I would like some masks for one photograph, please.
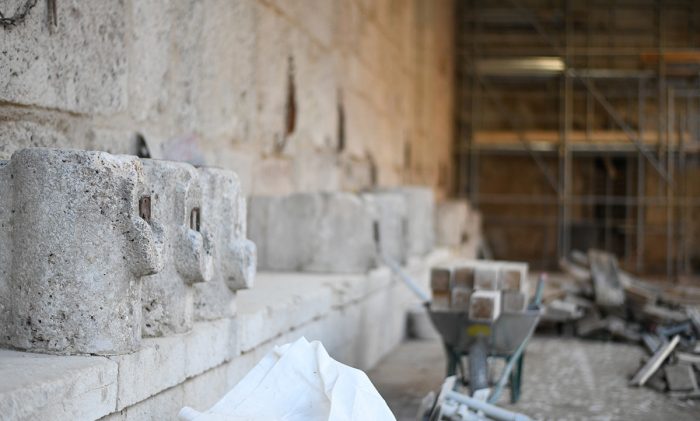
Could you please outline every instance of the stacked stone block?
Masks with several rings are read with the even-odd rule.
[[[387,257],[399,263],[404,262],[409,256],[423,255],[434,248],[433,220],[433,195],[431,189],[416,187],[404,187],[392,190],[375,191],[358,194],[342,192],[297,193],[285,196],[253,196],[248,207],[250,237],[258,245],[259,267],[264,270],[339,273],[353,273],[364,272],[376,266],[383,257]]]
[[[375,265],[376,255],[373,233],[373,216],[359,196],[351,193],[336,192],[334,193],[300,193],[279,197],[252,197],[250,203],[249,222],[251,239],[259,246],[259,265],[261,269],[285,271],[346,273],[364,272]]]
[[[162,161],[142,161],[135,157],[96,152],[36,148],[17,151],[9,161],[0,162],[0,280],[0,342],[5,346],[37,352],[65,354],[123,354],[139,349],[141,337],[165,335],[190,330],[193,317],[193,284],[215,280],[215,274],[222,278],[230,291],[250,285],[254,274],[255,248],[244,239],[240,200],[228,227],[224,227],[224,205],[211,210],[199,184],[204,172],[189,165]],[[216,245],[232,240],[226,230],[239,232],[232,251],[216,253]],[[219,174],[233,186],[238,186],[235,174],[223,171]],[[208,208],[211,220],[221,222],[206,225]]]
[[[475,260],[455,262],[445,265],[433,267],[431,271],[431,287],[433,296],[431,306],[433,310],[465,312],[469,314],[470,319],[486,322],[494,322],[501,313],[520,313],[526,310],[528,299],[528,292],[527,275],[528,267],[526,263]]]
[[[378,244],[379,250],[383,255],[388,257],[399,263],[405,263],[407,259],[408,245],[408,235],[407,231],[408,221],[407,217],[408,212],[405,197],[401,194],[397,192],[370,192],[362,195],[365,204],[373,215],[377,224]]]

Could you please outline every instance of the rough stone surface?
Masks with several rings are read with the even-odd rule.
[[[259,268],[270,270],[290,270],[316,272],[338,272],[342,273],[365,272],[376,264],[376,252],[373,235],[373,216],[359,196],[348,193],[300,193],[282,197],[252,197],[250,201],[249,216],[250,237],[258,246]]]
[[[115,410],[117,391],[117,365],[103,357],[75,357],[53,356],[4,350],[0,350],[0,417],[9,420],[61,420],[96,419]]]
[[[211,282],[195,285],[195,315],[198,320],[210,320],[235,315],[234,291],[252,287],[256,271],[257,252],[255,244],[246,238],[246,203],[241,191],[240,184],[235,174],[229,171],[206,168],[200,171],[204,199],[202,210],[202,229],[214,233],[214,267]]]
[[[8,284],[11,275],[12,257],[11,216],[13,197],[13,190],[8,165],[10,161],[0,160],[0,199],[0,237],[0,326],[8,327],[9,321],[9,310],[10,306]],[[5,336],[0,338],[0,343],[7,343],[10,339],[8,333],[5,328],[0,328],[0,334]]]
[[[84,135],[94,128],[137,131],[148,140],[153,157],[173,159],[169,145],[181,138],[194,139],[203,163],[237,171],[245,183],[251,178],[235,162],[243,153],[251,157],[250,174],[265,174],[265,160],[283,161],[286,178],[254,176],[250,192],[260,194],[283,192],[361,189],[410,182],[433,186],[441,197],[450,190],[451,147],[453,138],[452,101],[445,101],[452,89],[453,21],[451,2],[416,3],[405,0],[386,2],[227,0],[145,0],[134,2],[119,0],[103,4],[66,0],[56,3],[57,25],[50,25],[46,1],[39,0],[23,23],[4,29],[0,60],[0,121],[12,123],[29,123],[27,138],[1,138],[0,154],[37,146],[101,150],[113,153],[134,152],[131,136],[110,142],[89,142]],[[26,0],[4,0],[0,12],[10,17]],[[286,127],[290,103],[294,104],[293,130]]]
[[[192,285],[211,280],[213,267],[212,258],[212,233],[202,234],[201,229],[202,194],[196,169],[188,164],[163,161],[143,160],[145,178],[148,186],[151,206],[151,217],[159,222],[163,227],[163,249],[164,269],[158,273],[145,278],[142,290],[143,316],[143,336],[161,336],[189,331],[192,327],[194,306],[193,299],[194,293]]]
[[[138,215],[139,199],[145,191],[142,165],[135,157],[117,156],[104,153],[36,148],[21,150],[13,155],[11,162],[2,171],[9,171],[13,189],[11,209],[12,243],[3,247],[12,250],[11,275],[6,279],[9,301],[8,322],[2,337],[5,342],[15,347],[39,352],[109,354],[128,352],[138,348],[141,336],[141,299],[139,278],[156,272],[163,267],[159,247],[163,231],[156,221],[148,223]]]
[[[111,113],[125,109],[127,100],[126,20],[128,8],[123,1],[86,3],[76,0],[67,0],[57,6],[59,24],[51,29],[47,22],[47,2],[38,1],[23,24],[2,30],[3,42],[0,51],[0,68],[5,76],[0,84],[0,100],[4,101],[81,113]],[[8,1],[1,6],[6,16],[11,15],[21,2]]]
[[[469,209],[466,200],[450,200],[437,203],[435,211],[435,241],[437,246],[456,247],[463,243],[467,234],[467,226]]]

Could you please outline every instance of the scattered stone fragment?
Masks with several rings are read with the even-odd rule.
[[[693,368],[690,364],[680,363],[673,365],[667,365],[663,368],[668,382],[669,391],[691,391],[697,388],[696,380]]]
[[[588,254],[594,286],[595,300],[598,305],[613,307],[623,305],[625,296],[619,277],[617,260],[614,255],[602,251],[594,250],[589,250]]]
[[[663,393],[667,391],[667,384],[664,372],[664,370],[659,370],[653,374],[649,379],[645,385],[658,392]]]

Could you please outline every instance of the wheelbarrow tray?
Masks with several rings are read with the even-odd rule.
[[[518,347],[532,331],[535,327],[540,317],[540,310],[528,310],[522,313],[502,313],[496,321],[491,324],[470,320],[467,313],[447,310],[433,310],[427,305],[428,312],[433,324],[442,337],[443,342],[457,352],[462,353],[468,353],[470,348],[478,337],[488,336],[488,346],[490,355],[507,356],[515,352]]]

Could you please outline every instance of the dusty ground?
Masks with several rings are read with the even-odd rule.
[[[525,360],[525,373],[522,398],[518,405],[504,405],[537,419],[568,420],[700,420],[700,401],[690,402],[677,401],[647,388],[631,388],[627,386],[628,376],[638,368],[640,359],[644,354],[641,348],[637,346],[548,337],[537,337],[530,343]],[[444,359],[440,343],[436,341],[407,341],[368,374],[399,420],[413,420],[421,399],[429,390],[437,390],[442,382]],[[501,402],[508,402],[509,395],[505,392]]]

